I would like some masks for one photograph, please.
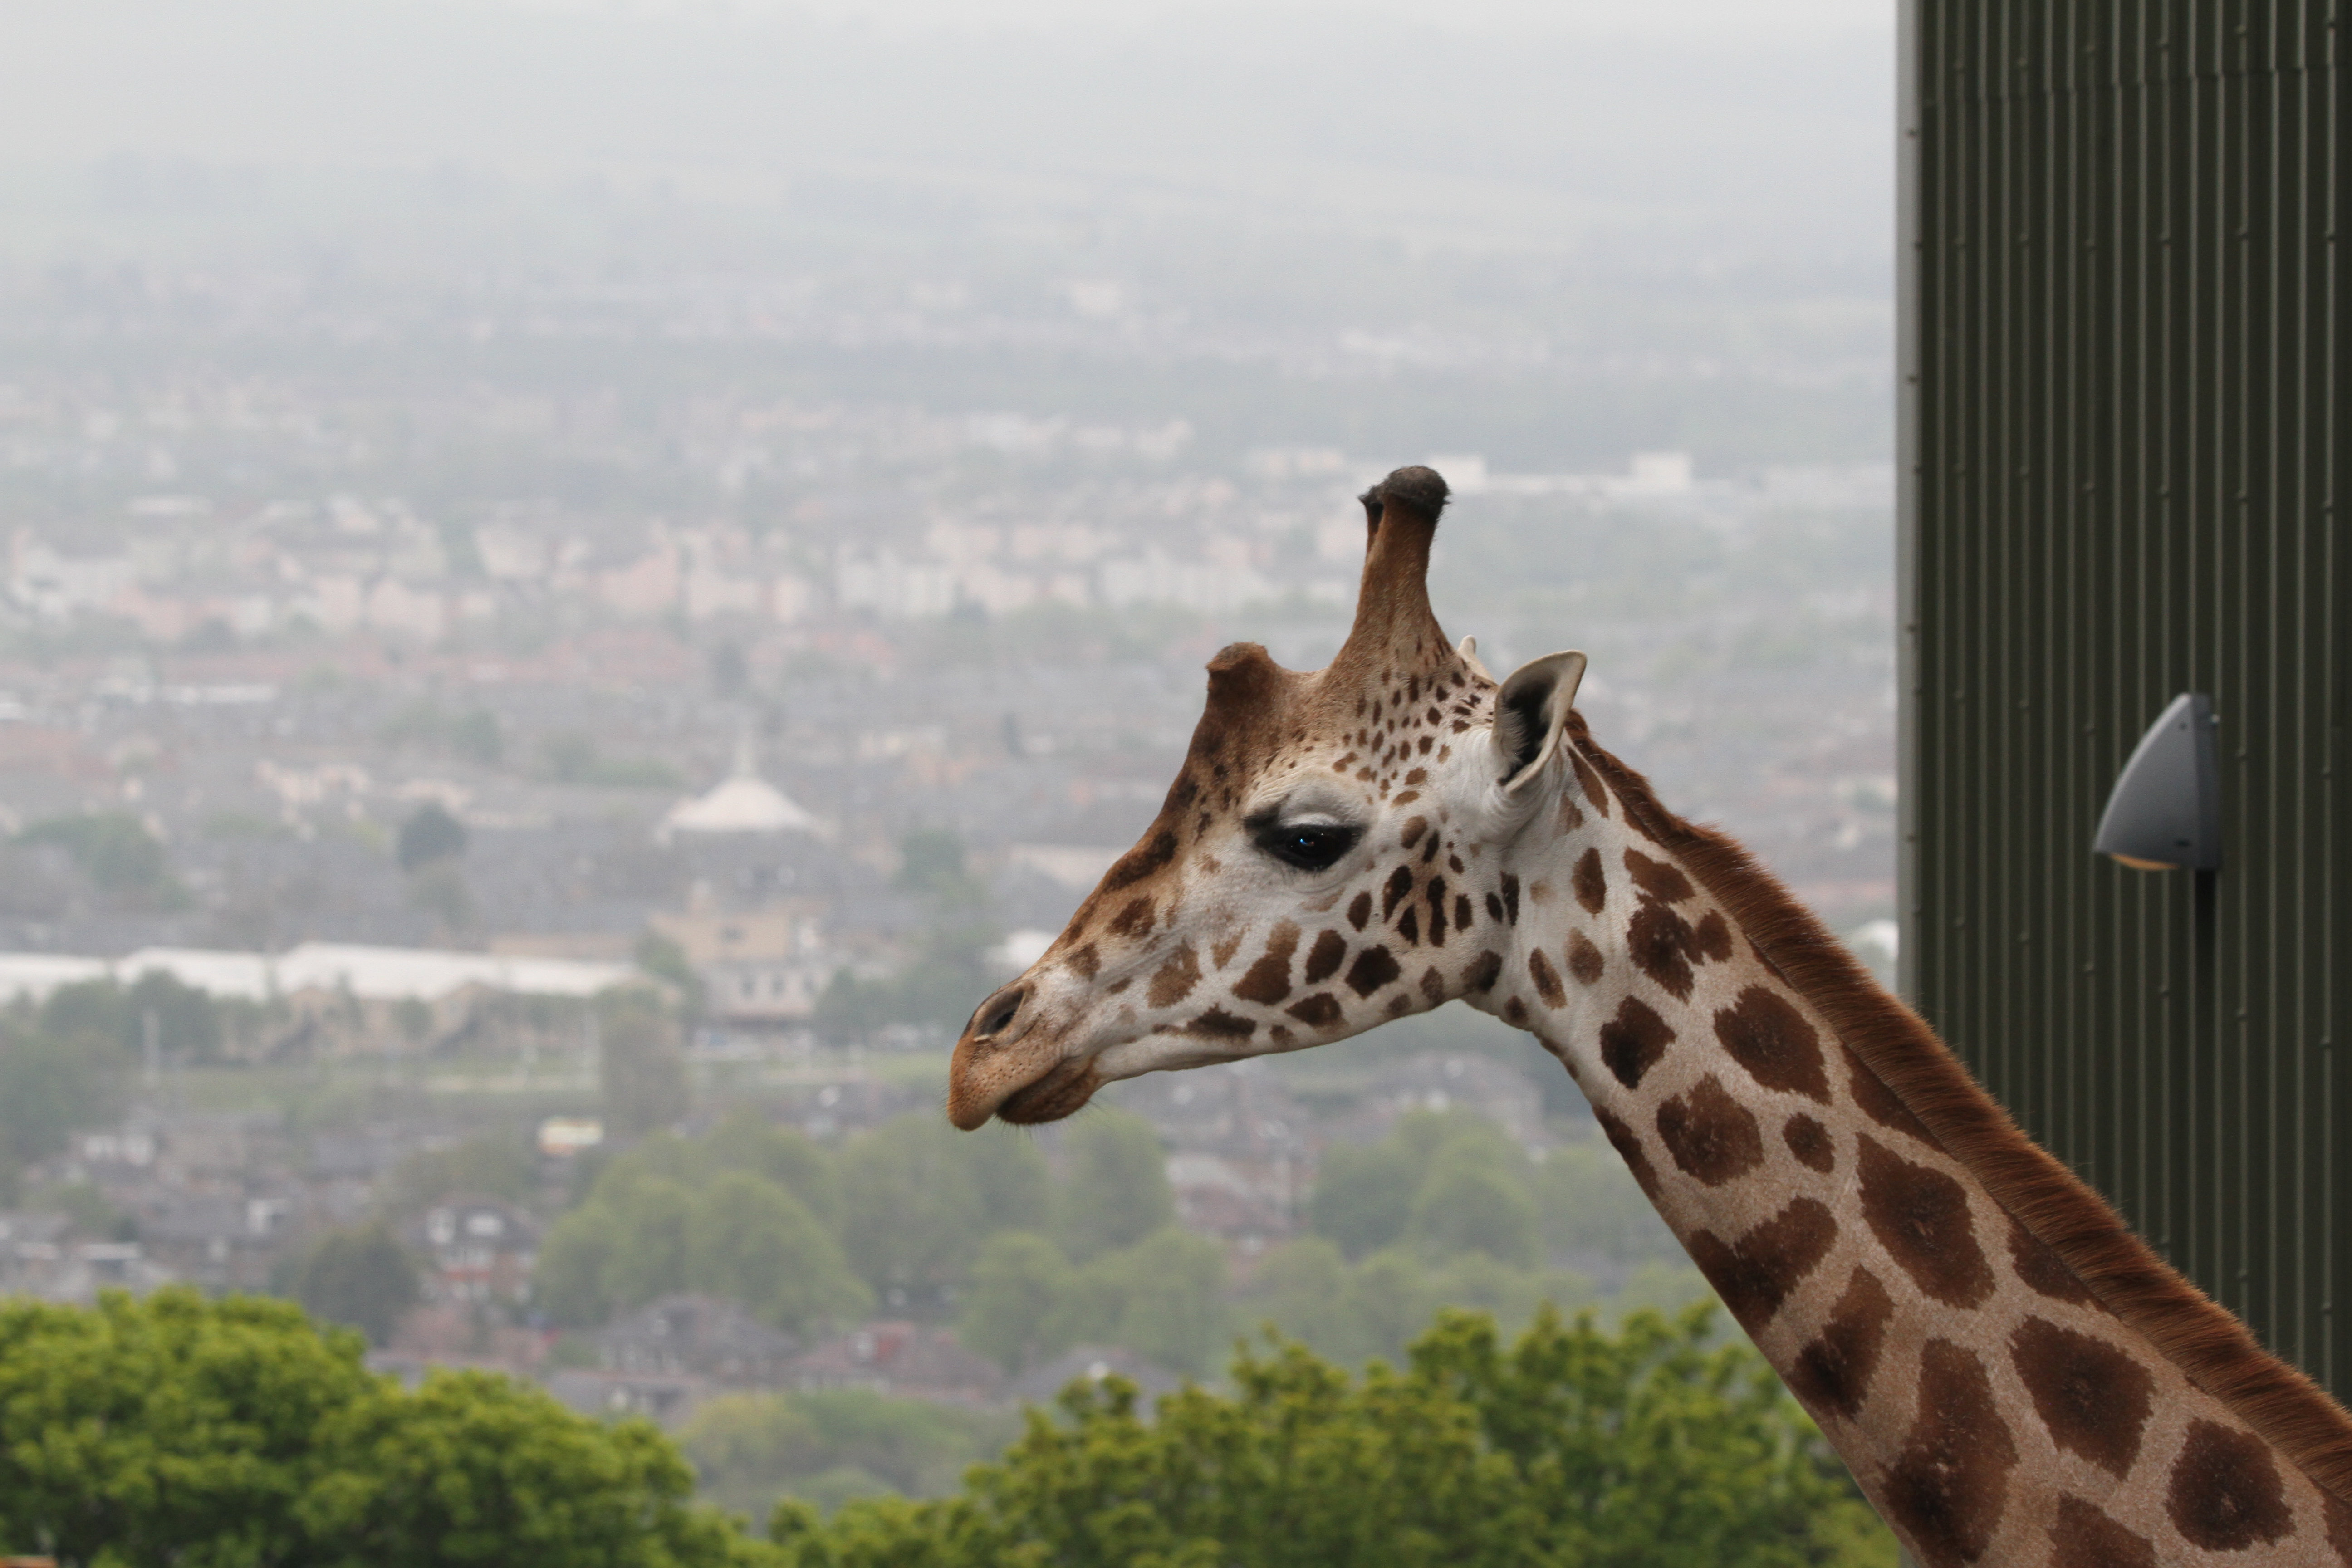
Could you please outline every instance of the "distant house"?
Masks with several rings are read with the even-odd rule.
[[[793,1336],[758,1322],[739,1306],[708,1296],[676,1292],[615,1320],[596,1336],[602,1367],[607,1372],[635,1375],[699,1376],[725,1388],[783,1385],[801,1346]]]
[[[845,957],[827,947],[823,931],[824,900],[787,898],[751,910],[711,909],[655,914],[651,929],[678,944],[703,985],[704,1011],[718,1021],[752,1026],[803,1022],[813,1014],[817,999]]]
[[[530,1279],[536,1263],[540,1234],[538,1222],[514,1204],[492,1196],[441,1203],[427,1211],[410,1236],[431,1260],[432,1275],[425,1291],[429,1300],[446,1301],[498,1301],[521,1305],[530,1299]]]
[[[294,1197],[208,1193],[152,1193],[135,1208],[139,1232],[147,1258],[179,1277],[213,1289],[257,1289],[267,1286],[272,1266],[294,1236]]]
[[[898,1321],[877,1321],[818,1345],[795,1361],[789,1371],[792,1386],[803,1391],[858,1388],[896,1396],[951,1404],[982,1404],[996,1398],[1004,1381],[995,1365],[961,1346],[952,1331]]]
[[[171,1279],[172,1273],[147,1258],[138,1243],[71,1239],[71,1222],[61,1215],[0,1212],[0,1293],[88,1305],[101,1289],[125,1289],[140,1294]]]

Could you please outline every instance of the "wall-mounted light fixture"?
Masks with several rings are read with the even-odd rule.
[[[2139,742],[2116,782],[2097,830],[2093,848],[2126,866],[2143,870],[2190,869],[2214,872],[2221,868],[2220,773],[2215,719],[2208,697],[2186,692],[2172,701]]]

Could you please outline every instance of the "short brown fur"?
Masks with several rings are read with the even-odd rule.
[[[1673,853],[1848,1046],[2008,1212],[2059,1255],[2105,1305],[2200,1386],[2230,1407],[2324,1489],[2352,1500],[2352,1417],[2300,1372],[2263,1350],[2242,1323],[2179,1274],[2125,1225],[2107,1202],[2022,1133],[1918,1016],[1883,990],[1811,912],[1740,847],[1718,832],[1685,822],[1661,805],[1643,777],[1596,745],[1579,712],[1569,721],[1575,758],[1598,771],[1640,830]]]

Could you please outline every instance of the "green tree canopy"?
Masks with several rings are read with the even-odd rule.
[[[1079,1262],[1139,1241],[1174,1220],[1174,1204],[1165,1172],[1166,1156],[1156,1131],[1140,1116],[1106,1109],[1071,1122],[1066,1138],[1068,1177],[1062,1190],[1058,1228],[1066,1252]]]
[[[677,1024],[652,998],[640,992],[620,992],[601,1002],[598,1012],[600,1084],[607,1129],[618,1137],[632,1138],[675,1123],[686,1114],[691,1103]]]
[[[1049,1239],[1030,1232],[1006,1231],[990,1237],[974,1261],[960,1321],[960,1336],[962,1345],[1014,1373],[1059,1350],[1055,1319],[1073,1288],[1074,1270],[1060,1250]]]
[[[835,1236],[791,1192],[750,1169],[722,1169],[712,1176],[708,1146],[658,1137],[607,1165],[583,1203],[550,1227],[534,1278],[538,1301],[557,1323],[589,1327],[675,1289],[698,1289],[734,1300],[768,1322],[798,1332],[809,1332],[869,1311],[873,1298],[847,1264]]]
[[[403,871],[414,872],[432,863],[462,856],[469,844],[469,834],[462,823],[437,801],[427,801],[411,814],[398,830],[394,856]]]
[[[403,1315],[419,1298],[417,1266],[382,1222],[356,1229],[328,1232],[308,1251],[295,1282],[294,1293],[302,1305],[321,1320],[359,1329],[373,1345],[387,1343]]]
[[[641,1422],[607,1425],[572,1415],[541,1391],[482,1374],[433,1374],[415,1394],[364,1370],[357,1334],[316,1330],[292,1304],[247,1297],[211,1302],[175,1287],[141,1300],[109,1294],[92,1310],[24,1301],[0,1301],[0,1552],[52,1554],[67,1568],[168,1562],[200,1568],[353,1568],[388,1563],[622,1568],[717,1568],[773,1556],[690,1501],[691,1473],[664,1437]]]
[[[173,876],[167,849],[140,817],[126,812],[110,811],[55,816],[34,822],[16,835],[18,843],[58,846],[100,891],[153,907],[177,907],[185,902],[185,894]]]
[[[795,1332],[858,1316],[872,1307],[872,1295],[849,1269],[837,1241],[793,1194],[762,1176],[739,1170],[725,1173],[695,1196],[687,1222],[685,1277],[695,1288],[744,1303],[772,1324]]]
[[[1126,1384],[1076,1384],[1060,1398],[1060,1419],[1033,1412],[1026,1433],[998,1464],[976,1469],[962,1496],[936,1503],[851,1502],[827,1524],[803,1505],[780,1506],[770,1527],[799,1568],[956,1568],[1008,1563],[1321,1568],[1457,1564],[1480,1568],[1893,1568],[1895,1547],[1808,1420],[1745,1342],[1717,1343],[1709,1307],[1673,1319],[1637,1313],[1615,1333],[1546,1312],[1509,1347],[1483,1317],[1450,1312],[1417,1342],[1404,1371],[1375,1366],[1360,1383],[1294,1343],[1236,1360],[1230,1396],[1192,1388],[1163,1397],[1149,1420]]]
[[[899,1291],[901,1303],[917,1296],[932,1299],[961,1282],[986,1237],[999,1228],[1045,1229],[1044,1205],[1052,1188],[1040,1154],[1018,1136],[958,1133],[935,1113],[898,1116],[847,1142],[838,1157],[843,1195],[843,1239],[853,1267],[880,1294]]]
[[[0,1176],[11,1177],[22,1165],[62,1152],[73,1129],[95,1124],[113,1110],[121,1085],[121,1058],[113,1041],[86,1033],[62,1035],[41,1029],[0,1028]]]
[[[913,1497],[940,1497],[958,1490],[967,1468],[1001,1452],[1020,1431],[1019,1417],[999,1411],[969,1409],[888,1396],[863,1388],[774,1394],[733,1394],[704,1405],[679,1435],[679,1445],[702,1478],[704,1496],[723,1507],[756,1518],[764,1518],[783,1495],[831,1507],[855,1497],[897,1494]]]

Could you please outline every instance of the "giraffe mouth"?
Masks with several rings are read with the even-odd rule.
[[[1045,1123],[1065,1119],[1085,1106],[1103,1082],[1090,1058],[1059,1062],[1039,1079],[1007,1096],[995,1110],[997,1119],[1013,1124],[1030,1125]]]
[[[994,1118],[1021,1125],[1056,1121],[1080,1109],[1104,1081],[1087,1057],[1064,1056],[1058,1031],[1039,1027],[1034,1016],[1024,1018],[1003,1038],[975,1037],[969,1029],[958,1043],[950,1069],[947,1113],[951,1124],[968,1131]]]

